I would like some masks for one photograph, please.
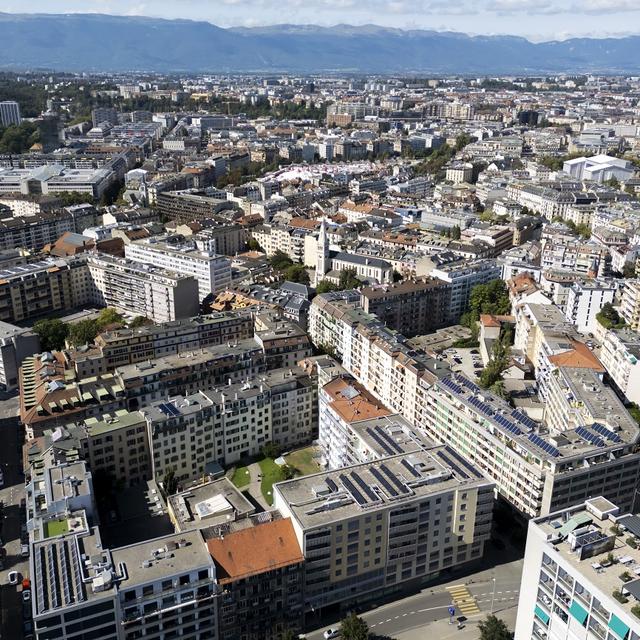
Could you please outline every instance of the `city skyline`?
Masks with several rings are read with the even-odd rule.
[[[371,24],[404,29],[425,29],[458,31],[475,35],[492,35],[503,34],[526,37],[534,42],[583,36],[592,37],[623,36],[637,34],[638,30],[629,28],[640,13],[640,3],[630,0],[588,0],[579,4],[571,0],[533,2],[529,0],[468,0],[452,4],[436,0],[421,0],[417,3],[403,0],[375,0],[361,4],[353,0],[320,0],[304,3],[299,0],[287,0],[283,3],[272,0],[224,0],[212,4],[196,0],[174,3],[166,1],[129,3],[122,0],[59,0],[51,1],[38,0],[30,4],[30,13],[96,13],[207,21],[222,27],[251,27],[281,24],[311,24],[325,26],[340,24],[366,25]],[[0,3],[0,12],[23,13],[23,8],[20,3]]]

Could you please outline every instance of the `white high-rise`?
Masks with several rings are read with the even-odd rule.
[[[0,101],[0,124],[4,127],[12,125],[19,125],[21,121],[20,107],[18,102],[14,101]]]

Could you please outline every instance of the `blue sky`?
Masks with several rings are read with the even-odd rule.
[[[70,12],[91,12],[205,20],[221,26],[250,26],[286,23],[333,25],[339,23],[358,24],[372,23],[403,28],[449,29],[476,34],[506,34],[523,35],[535,40],[558,39],[581,35],[599,37],[640,33],[640,0],[30,0],[28,7],[29,12],[65,13]],[[0,11],[22,13],[25,9],[23,0],[0,0]]]

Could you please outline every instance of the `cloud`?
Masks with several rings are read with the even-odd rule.
[[[583,0],[581,3],[574,6],[576,11],[581,11],[585,13],[598,15],[603,14],[634,12],[640,12],[640,2],[637,0]]]

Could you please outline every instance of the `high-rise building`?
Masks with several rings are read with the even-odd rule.
[[[21,121],[20,107],[18,102],[14,101],[2,101],[0,104],[0,124],[4,127],[12,125],[19,125]]]
[[[640,536],[640,517],[630,514],[622,515],[618,507],[603,497],[594,497],[575,506],[530,521],[524,562],[515,633],[515,640],[569,640],[577,639],[638,640],[640,636],[640,580],[638,573],[640,558],[638,543]]]

